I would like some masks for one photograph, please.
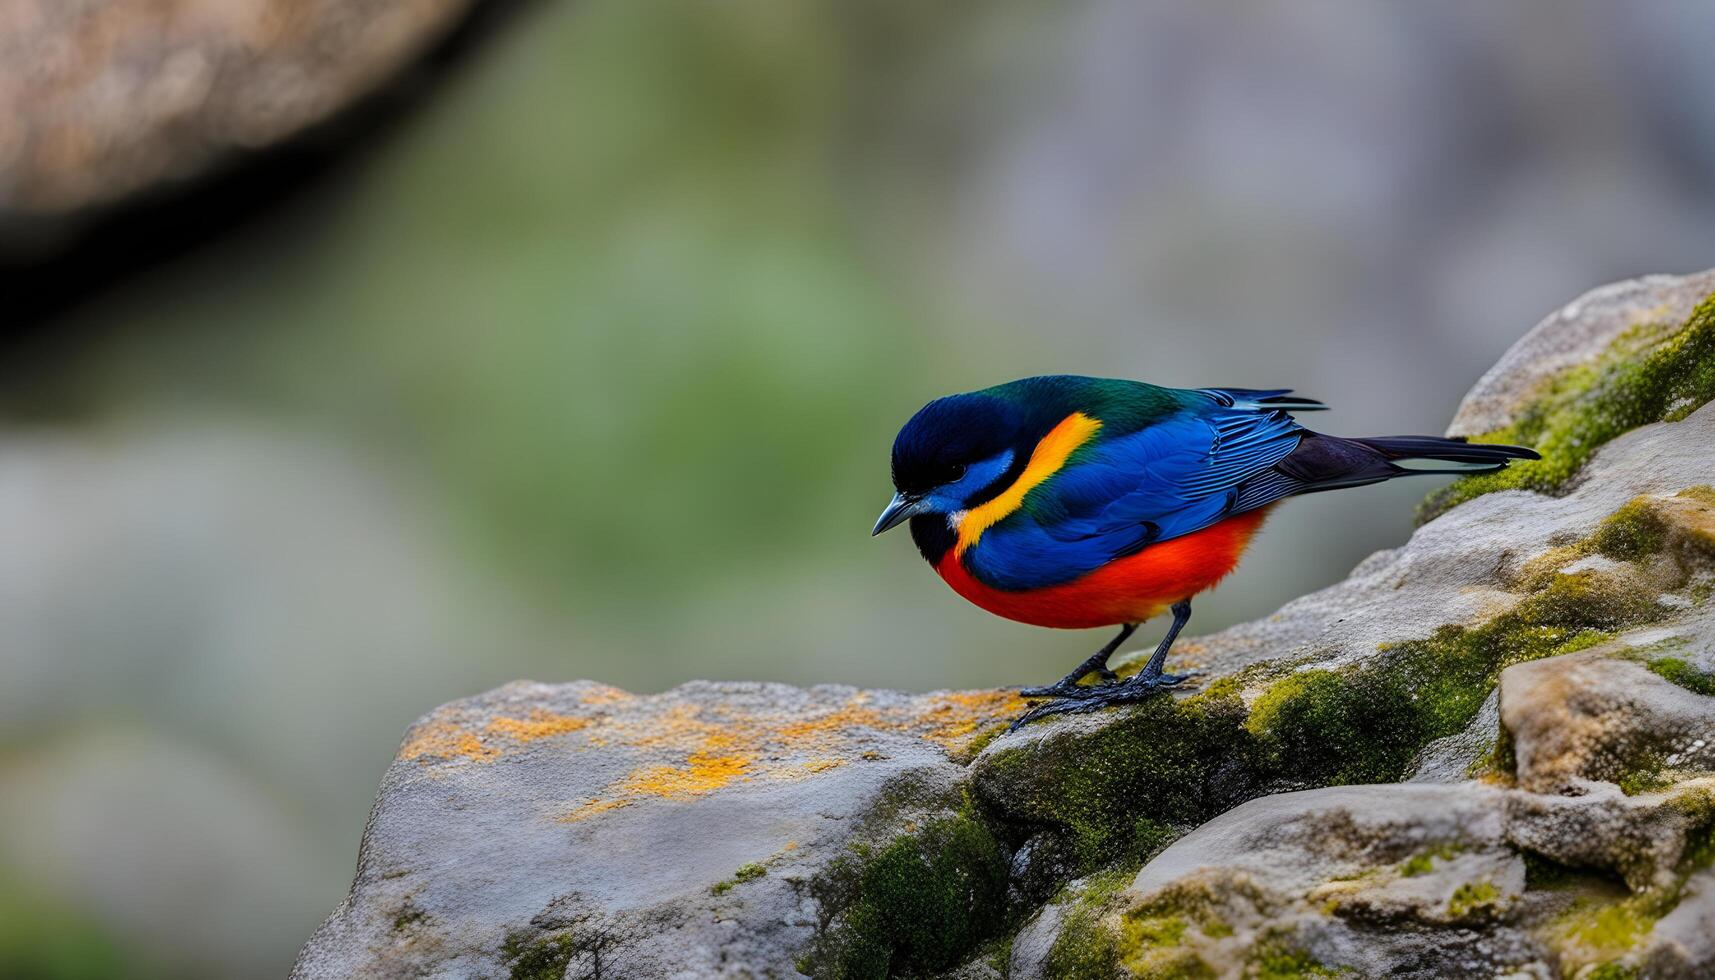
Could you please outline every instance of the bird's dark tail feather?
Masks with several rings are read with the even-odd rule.
[[[1448,438],[1424,436],[1362,437],[1350,440],[1380,453],[1386,460],[1407,473],[1458,473],[1485,472],[1503,468],[1513,459],[1535,460],[1541,457],[1534,451],[1524,447],[1494,444],[1470,444],[1462,438]],[[1443,462],[1455,465],[1445,467],[1409,465],[1422,462]]]
[[[1510,461],[1540,459],[1534,450],[1516,446],[1468,443],[1461,438],[1410,436],[1342,438],[1307,431],[1297,447],[1273,467],[1240,485],[1231,512],[1249,511],[1289,496],[1370,484],[1408,475],[1484,473],[1504,468]]]

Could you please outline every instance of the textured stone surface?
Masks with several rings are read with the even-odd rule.
[[[293,974],[297,978],[503,975],[531,956],[581,973],[602,957],[611,976],[786,976],[819,922],[806,883],[850,844],[956,804],[957,754],[1021,707],[1011,693],[902,695],[829,686],[805,690],[782,685],[693,683],[656,696],[634,696],[600,684],[516,684],[439,709],[412,727],[387,775],[365,836],[359,872],[350,897],[311,940]]]
[[[1579,965],[1577,942],[1565,935],[1568,914],[1581,907],[1624,909],[1627,900],[1605,892],[1600,877],[1570,877],[1551,888],[1529,882],[1525,856],[1548,857],[1606,873],[1633,866],[1642,851],[1660,852],[1666,859],[1635,885],[1638,894],[1663,896],[1666,929],[1632,953],[1639,964],[1658,956],[1705,969],[1713,962],[1695,928],[1702,915],[1706,870],[1691,873],[1682,886],[1684,851],[1710,819],[1708,783],[1688,783],[1673,793],[1629,800],[1611,786],[1581,797],[1546,796],[1471,782],[1453,785],[1347,786],[1276,795],[1251,801],[1198,828],[1151,862],[1104,913],[1113,932],[1147,937],[1127,953],[1134,965],[1201,962],[1216,976],[1239,976],[1256,961],[1258,947],[1297,951],[1304,963],[1366,976],[1571,975]],[[1166,913],[1189,924],[1165,942],[1157,923]]]
[[[1509,349],[1468,393],[1447,430],[1448,435],[1478,436],[1510,425],[1546,382],[1567,369],[1592,362],[1615,339],[1630,328],[1644,322],[1678,322],[1715,289],[1715,269],[1686,276],[1654,275],[1607,285],[1591,290],[1545,318]]]
[[[1652,765],[1697,770],[1715,770],[1715,698],[1690,692],[1655,674],[1640,662],[1615,656],[1619,651],[1610,646],[1557,658],[1508,667],[1500,681],[1501,718],[1512,737],[1521,786],[1550,792],[1587,780],[1620,781],[1626,774]],[[1682,625],[1670,635],[1697,643],[1715,635],[1715,621],[1705,615]]]
[[[1715,963],[1715,872],[1706,869],[1693,875],[1685,885],[1685,896],[1675,908],[1655,924],[1641,958],[1648,975],[1653,977],[1689,979],[1708,975],[1709,964]]]
[[[1715,717],[1715,536],[1715,404],[1681,404],[1656,423],[1610,434],[1554,495],[1512,489],[1475,496],[1424,525],[1401,547],[1370,556],[1346,580],[1253,623],[1181,643],[1175,666],[1205,669],[1200,687],[1118,710],[1058,717],[995,736],[1020,703],[1003,691],[923,695],[704,683],[643,699],[593,685],[517,685],[436,711],[413,728],[382,787],[351,896],[307,946],[297,976],[595,976],[672,976],[1323,976],[1571,976],[1601,967],[1706,976],[1715,959],[1698,929],[1708,919],[1707,868],[1715,853],[1715,763],[1705,734]],[[1546,376],[1532,366],[1585,364],[1637,317],[1682,316],[1702,282],[1661,277],[1600,291],[1539,329],[1479,390],[1471,413],[1517,411]],[[1658,361],[1689,349],[1664,327],[1646,337]]]
[[[142,3],[125,0],[0,0],[0,103],[0,212],[59,212],[111,201],[167,180],[198,174],[233,151],[266,147],[326,118],[374,89],[449,28],[473,0],[170,0]]]

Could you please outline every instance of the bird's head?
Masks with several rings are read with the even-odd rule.
[[[998,495],[1009,485],[1026,462],[1032,440],[1027,439],[1028,415],[1008,398],[981,392],[942,397],[921,408],[897,435],[892,451],[892,478],[897,492],[877,521],[872,534],[879,534],[913,518],[913,533],[926,555],[932,559],[924,537],[945,534],[952,518]]]

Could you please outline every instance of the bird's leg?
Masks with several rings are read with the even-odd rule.
[[[1098,673],[1104,682],[1112,684],[1117,678],[1107,666],[1107,661],[1112,655],[1137,629],[1138,623],[1128,623],[1122,625],[1119,633],[1105,645],[1089,657],[1070,673],[1052,685],[1026,688],[1020,692],[1023,697],[1074,697],[1083,692],[1097,689],[1080,687],[1078,682],[1090,673]]]
[[[1191,675],[1167,675],[1163,673],[1166,658],[1169,651],[1183,627],[1189,620],[1191,613],[1190,599],[1186,598],[1171,607],[1174,618],[1162,640],[1142,670],[1130,682],[1154,683],[1171,678],[1168,683],[1176,683]]]
[[[1163,670],[1167,654],[1178,634],[1190,617],[1190,601],[1186,598],[1173,606],[1174,619],[1163,639],[1143,669],[1136,675],[1122,683],[1092,688],[1081,688],[1070,696],[1065,695],[1031,709],[1012,723],[1009,733],[1036,719],[1054,714],[1087,712],[1113,705],[1143,701],[1166,689],[1177,685],[1192,676],[1194,672],[1183,674],[1167,674]]]

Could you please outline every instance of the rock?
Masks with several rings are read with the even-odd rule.
[[[0,7],[0,58],[9,68],[0,81],[0,214],[62,212],[101,204],[206,170],[235,153],[279,142],[327,118],[373,90],[449,29],[473,0],[177,0],[141,5],[123,0],[7,0]]]
[[[1647,975],[1672,980],[1686,980],[1707,975],[1708,965],[1715,962],[1715,872],[1706,869],[1695,873],[1685,885],[1685,895],[1674,909],[1655,923],[1641,958]]]
[[[1682,322],[1715,288],[1715,269],[1686,276],[1653,275],[1594,288],[1541,321],[1503,355],[1468,393],[1447,430],[1447,436],[1477,436],[1510,426],[1548,381],[1570,369],[1594,362],[1621,334],[1642,322]]]
[[[1710,784],[1683,787],[1682,792],[1628,800],[1613,788],[1584,797],[1556,797],[1468,782],[1454,785],[1347,786],[1276,795],[1251,801],[1196,829],[1143,868],[1131,885],[1099,912],[1100,926],[1114,938],[1119,961],[1141,976],[1171,965],[1189,975],[1238,976],[1266,959],[1286,960],[1306,972],[1344,970],[1359,976],[1443,977],[1569,974],[1586,956],[1586,920],[1599,923],[1631,915],[1646,923],[1672,919],[1669,931],[1631,952],[1639,962],[1658,956],[1706,968],[1714,962],[1693,924],[1700,921],[1705,871],[1686,873],[1685,848],[1708,836]],[[1673,851],[1637,888],[1650,904],[1602,888],[1601,879],[1561,869],[1552,885],[1532,881],[1526,863],[1569,859],[1606,872],[1631,864],[1640,850]]]
[[[829,686],[803,690],[780,685],[692,683],[658,696],[635,696],[599,684],[516,684],[439,709],[411,728],[387,777],[364,838],[358,877],[350,896],[309,943],[292,975],[297,978],[477,975],[561,976],[529,969],[594,970],[599,957],[611,975],[632,977],[790,975],[821,927],[829,936],[817,889],[868,884],[838,881],[839,864],[855,857],[852,846],[914,832],[970,850],[957,873],[978,873],[986,861],[1004,900],[1007,854],[959,813],[958,757],[1022,706],[1011,693],[902,695]],[[962,903],[923,911],[927,925],[951,929],[970,907]],[[909,877],[915,850],[894,871]]]
[[[1501,718],[1512,739],[1520,786],[1543,791],[1558,791],[1588,780],[1624,781],[1628,776],[1661,769],[1665,765],[1691,770],[1715,770],[1715,699],[1686,690],[1657,675],[1638,661],[1616,657],[1616,647],[1608,645],[1580,653],[1511,666],[1502,673],[1500,688]],[[1694,635],[1715,635],[1715,617],[1698,618]]]
[[[1449,783],[1460,782],[1470,777],[1494,749],[1500,721],[1499,692],[1498,688],[1486,698],[1477,714],[1464,730],[1428,743],[1413,766],[1408,781],[1422,783]]]
[[[1524,862],[1505,846],[1504,819],[1493,798],[1501,791],[1474,783],[1454,786],[1351,786],[1276,795],[1248,802],[1186,836],[1145,867],[1109,915],[1117,931],[1142,941],[1123,944],[1122,961],[1152,967],[1173,962],[1190,973],[1200,962],[1210,976],[1237,976],[1261,957],[1350,970],[1361,976],[1481,976],[1517,963],[1523,938],[1509,933],[1451,938],[1443,929],[1475,930],[1515,914],[1525,895]]]
[[[1479,389],[1465,417],[1513,418],[1541,440],[1544,460],[1453,485],[1408,543],[1364,560],[1348,579],[1257,622],[1181,643],[1175,666],[1204,668],[1201,686],[1121,709],[1053,718],[995,736],[1020,703],[1002,691],[930,695],[702,683],[643,699],[591,685],[513,687],[441,709],[414,727],[382,786],[351,895],[304,950],[297,977],[431,975],[594,976],[596,963],[624,977],[744,975],[1029,977],[1190,976],[1558,976],[1599,969],[1715,971],[1696,929],[1707,918],[1705,872],[1715,853],[1715,780],[1704,734],[1715,715],[1715,535],[1715,300],[1694,304],[1715,274],[1616,286],[1540,326]],[[1632,315],[1681,320],[1628,330]]]

